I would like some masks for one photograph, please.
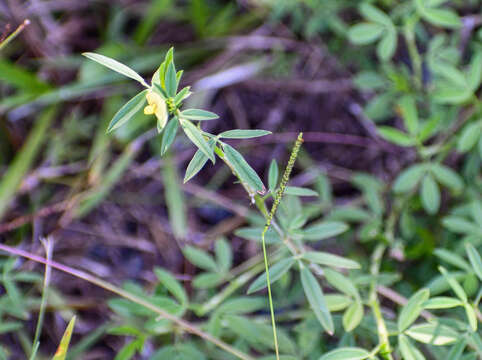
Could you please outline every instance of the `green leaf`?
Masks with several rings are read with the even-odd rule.
[[[457,296],[461,300],[465,303],[467,303],[468,299],[466,294],[462,287],[458,282],[453,276],[449,274],[445,268],[441,266],[439,266],[439,270],[442,274],[443,276],[449,284],[452,289]]]
[[[188,109],[181,112],[181,117],[186,119],[200,121],[207,120],[211,120],[219,118],[220,117],[216,114],[212,112],[200,109]]]
[[[419,124],[417,108],[415,100],[413,97],[414,96],[406,95],[399,100],[398,104],[401,114],[403,118],[405,127],[410,134],[414,135],[418,132]]]
[[[246,227],[244,228],[240,228],[235,231],[235,235],[248,240],[252,241],[256,241],[261,243],[261,235],[264,229],[260,227]],[[272,244],[281,242],[281,238],[271,226],[266,233],[265,238],[266,244]]]
[[[209,146],[207,142],[199,129],[190,122],[191,121],[181,119],[181,125],[186,135],[214,164],[215,160],[213,150],[213,148]]]
[[[155,275],[163,286],[179,301],[181,305],[186,305],[188,301],[187,295],[183,287],[178,280],[173,277],[170,273],[160,268],[156,267],[154,270]]]
[[[277,187],[279,174],[279,170],[277,162],[273,159],[270,164],[268,178],[268,182],[269,188],[273,193]]]
[[[310,251],[303,253],[302,258],[311,262],[323,265],[340,268],[355,269],[359,269],[360,265],[355,261],[339,256],[331,254],[326,252],[313,251]]]
[[[191,95],[192,93],[190,90],[190,86],[186,86],[188,87],[184,87],[174,98],[174,102],[176,106],[179,106],[180,103]]]
[[[216,260],[220,267],[222,271],[227,272],[229,271],[232,265],[232,253],[231,248],[227,242],[223,237],[215,242],[215,248]]]
[[[118,111],[114,116],[108,125],[107,132],[110,132],[118,128],[134,117],[146,104],[146,94],[148,90],[144,90],[136,95],[132,98],[124,105]]]
[[[378,131],[381,137],[388,141],[400,146],[406,147],[413,146],[416,142],[410,136],[392,127],[383,126],[378,127]]]
[[[184,256],[193,264],[202,269],[210,271],[216,272],[218,271],[218,267],[212,256],[206,252],[192,246],[186,246],[183,250]]]
[[[426,175],[422,182],[422,186],[420,190],[420,193],[422,204],[427,213],[432,215],[437,213],[439,209],[440,205],[440,191],[437,184],[431,175]]]
[[[260,193],[264,193],[266,190],[261,180],[257,174],[246,161],[240,153],[228,144],[222,143],[225,156],[228,161],[233,167],[236,173],[240,180],[249,185],[251,188]]]
[[[176,136],[176,135],[178,128],[178,122],[179,124],[177,117],[173,117],[167,124],[164,129],[164,131],[162,135],[161,146],[161,156],[165,154],[172,144]]]
[[[141,76],[136,72],[127,66],[115,60],[110,58],[99,54],[88,52],[81,54],[84,56],[108,68],[125,76],[135,80],[139,82],[146,87],[149,87]]]
[[[416,347],[412,345],[408,338],[403,334],[399,334],[398,338],[398,342],[399,348],[404,360],[425,360],[425,358]]]
[[[199,275],[195,276],[192,283],[195,288],[202,289],[206,289],[215,287],[219,285],[223,282],[224,278],[224,275],[219,273],[211,273],[207,272],[209,273],[203,273]]]
[[[421,15],[427,21],[433,24],[433,25],[437,25],[443,27],[456,29],[461,27],[462,23],[460,17],[453,11],[445,9],[433,8],[425,8]]]
[[[69,322],[69,323],[63,335],[60,343],[52,360],[63,360],[66,358],[71,338],[74,328],[76,319],[75,315]]]
[[[405,193],[410,191],[415,188],[422,178],[426,171],[426,166],[423,164],[416,164],[402,171],[397,177],[394,183],[393,188],[394,193]]]
[[[369,3],[361,3],[360,10],[361,13],[366,19],[379,24],[384,25],[388,27],[393,26],[393,22],[391,20],[389,16],[379,9]]]
[[[362,302],[358,301],[354,301],[348,308],[344,313],[342,321],[345,331],[350,332],[354,330],[360,323],[362,319],[364,314]]]
[[[451,328],[447,326],[435,323],[423,323],[425,324],[416,325],[405,331],[405,334],[418,341],[427,344],[435,345],[440,346],[447,345],[453,343],[457,340],[459,336],[457,332]]]
[[[334,326],[332,318],[325,301],[323,293],[321,288],[317,280],[314,276],[305,265],[300,271],[301,280],[304,291],[309,303],[317,318],[325,330],[331,335],[334,331]]]
[[[289,258],[283,259],[279,261],[275,264],[269,268],[270,280],[270,285],[276,281],[282,277],[285,273],[289,271],[295,262],[295,260],[291,257]],[[249,294],[256,292],[267,287],[267,282],[266,273],[264,273],[259,276],[256,279],[250,286],[247,291],[248,295]]]
[[[482,131],[482,127],[479,122],[471,123],[464,127],[462,131],[459,139],[457,145],[457,150],[462,153],[468,152],[470,150],[474,147],[481,137]]]
[[[317,197],[319,196],[317,192],[308,188],[297,187],[293,186],[287,186],[285,189],[285,194],[289,195],[300,196],[313,196]]]
[[[431,171],[439,183],[441,183],[455,192],[461,192],[464,187],[464,183],[461,177],[453,170],[445,165],[435,163],[431,165]]]
[[[468,80],[468,84],[470,88],[474,91],[476,91],[480,85],[482,80],[482,51],[479,50],[472,58],[471,62],[467,76]]]
[[[464,305],[463,304],[463,302],[458,299],[449,297],[445,297],[441,296],[442,297],[435,297],[428,300],[422,305],[426,309],[444,309],[451,308]]]
[[[220,133],[219,136],[220,138],[237,139],[243,139],[260,137],[271,134],[271,132],[270,131],[262,130],[248,130],[234,129],[236,130],[231,130]]]
[[[348,32],[348,37],[351,42],[358,45],[362,45],[371,43],[378,39],[382,34],[385,29],[385,27],[379,24],[373,23],[360,23],[351,27]]]
[[[372,355],[366,350],[361,348],[353,347],[343,347],[333,350],[322,356],[319,360],[362,360],[367,359]]]
[[[482,260],[478,252],[472,244],[468,243],[465,244],[467,254],[473,269],[478,278],[482,281]]]
[[[442,224],[451,231],[456,233],[467,234],[482,234],[479,228],[474,224],[470,222],[463,218],[456,216],[449,216],[442,219]]]
[[[405,306],[403,307],[398,319],[398,331],[402,332],[410,326],[419,316],[423,309],[423,304],[428,300],[430,293],[428,289],[422,289],[412,295]]]
[[[464,307],[469,324],[473,332],[477,331],[477,317],[474,309],[471,304],[466,303],[465,302]]]
[[[351,280],[344,276],[338,272],[328,268],[324,268],[324,273],[326,280],[335,288],[339,290],[339,291],[352,297],[359,300],[360,296],[357,289]]]
[[[345,295],[337,294],[327,294],[323,297],[325,297],[325,301],[330,312],[336,311],[340,311],[346,308],[352,304],[354,300],[350,297]]]
[[[175,67],[173,62],[171,62],[168,66],[166,74],[165,83],[166,90],[167,94],[169,97],[173,97],[176,95],[178,83],[177,80]]]
[[[204,166],[209,159],[208,158],[201,150],[197,150],[193,157],[189,163],[185,173],[184,182],[185,183],[195,176]]]
[[[397,34],[395,28],[391,27],[386,30],[386,31],[382,38],[378,44],[377,49],[377,54],[380,59],[384,61],[390,60],[393,56],[395,52],[397,43]]]
[[[349,229],[348,225],[343,222],[335,221],[325,221],[320,223],[313,225],[305,229],[302,233],[303,238],[310,241],[314,241],[321,240],[329,238],[336,236],[345,232]]]
[[[469,272],[471,271],[471,267],[470,266],[463,258],[452,251],[447,250],[443,248],[439,248],[434,250],[434,254],[441,259],[446,262],[465,271]]]

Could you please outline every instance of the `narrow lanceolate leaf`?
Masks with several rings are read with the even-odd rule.
[[[457,332],[451,328],[447,326],[435,323],[425,323],[423,324],[413,326],[404,332],[405,334],[418,341],[423,343],[435,345],[439,346],[446,345],[453,343],[457,340],[459,336]]]
[[[110,122],[107,129],[107,132],[110,132],[118,128],[127,122],[135,115],[145,106],[146,102],[146,94],[148,90],[144,90],[136,95],[132,98],[124,105],[119,109]]]
[[[239,139],[243,139],[260,137],[271,134],[271,132],[270,131],[262,130],[250,130],[234,129],[236,130],[231,130],[223,132],[219,135],[220,138]]]
[[[418,119],[418,115],[415,100],[412,96],[408,95],[402,97],[398,103],[399,108],[404,122],[405,127],[409,133],[413,135],[417,133],[419,124]]]
[[[187,295],[183,287],[177,279],[172,276],[169,272],[164,270],[160,268],[154,268],[154,272],[159,281],[182,305],[187,304],[188,300]]]
[[[317,318],[320,322],[324,329],[331,335],[334,331],[334,326],[332,318],[325,301],[323,293],[321,288],[317,280],[306,266],[300,270],[301,280],[304,291],[309,303],[315,314]]]
[[[320,240],[336,236],[348,230],[350,228],[345,223],[337,221],[327,221],[317,224],[313,225],[305,229],[302,234],[304,239],[309,240],[314,240],[312,241]]]
[[[471,304],[466,303],[465,302],[464,307],[469,324],[473,332],[477,331],[477,317],[474,309]]]
[[[378,129],[380,136],[386,140],[395,144],[406,147],[413,146],[415,143],[414,139],[399,130],[392,127],[384,126],[380,126]]]
[[[219,118],[220,117],[216,114],[212,112],[200,109],[188,109],[181,112],[181,117],[190,120],[202,121],[205,120],[211,120]]]
[[[450,286],[457,296],[461,300],[465,303],[467,303],[468,299],[466,294],[463,288],[462,287],[454,277],[450,274],[449,274],[445,268],[439,265],[439,269],[442,274]]]
[[[398,176],[395,181],[393,185],[393,191],[396,193],[404,193],[410,191],[415,188],[422,178],[426,170],[426,166],[423,164],[416,164],[402,171]]]
[[[139,82],[143,85],[147,87],[148,86],[142,77],[136,72],[132,69],[125,65],[111,58],[99,54],[87,52],[82,54],[88,58],[95,61],[104,66],[125,76],[133,79]]]
[[[437,213],[439,209],[440,205],[440,192],[439,188],[437,184],[431,175],[426,175],[422,182],[422,186],[420,190],[420,193],[422,204],[427,213],[432,215]]]
[[[327,268],[323,271],[326,279],[333,287],[339,290],[339,291],[356,299],[360,299],[360,296],[357,289],[351,280],[340,273],[331,269]]]
[[[420,352],[410,341],[404,334],[400,334],[398,337],[398,342],[399,348],[404,360],[425,360],[425,358]]]
[[[318,193],[315,191],[308,188],[299,187],[291,186],[287,186],[285,189],[285,194],[289,195],[300,196],[318,196]]]
[[[183,250],[184,256],[193,264],[202,269],[210,271],[216,272],[218,271],[218,267],[212,256],[206,252],[192,246],[186,246]]]
[[[168,66],[165,81],[165,85],[167,94],[169,97],[173,97],[176,95],[177,89],[177,80],[175,67],[173,62],[171,62]]]
[[[366,23],[360,23],[353,26],[349,29],[348,34],[349,39],[353,44],[362,45],[371,43],[378,39],[382,34],[384,30],[384,26],[374,23],[370,23],[364,22]]]
[[[242,181],[249,185],[253,189],[258,192],[263,193],[265,192],[265,188],[261,180],[257,174],[246,161],[240,153],[228,144],[223,144],[223,148],[225,156],[228,161],[233,167],[240,179]]]
[[[465,126],[461,133],[460,137],[457,144],[457,150],[463,153],[468,151],[474,147],[477,142],[480,138],[482,133],[482,127],[479,120],[479,122],[472,123]]]
[[[426,309],[444,309],[451,308],[464,305],[462,301],[458,299],[449,297],[444,297],[440,296],[442,297],[435,297],[428,300],[422,305]]]
[[[208,158],[201,150],[197,150],[197,151],[191,160],[187,167],[184,179],[184,183],[185,183],[195,176],[204,166],[209,159]]]
[[[269,268],[270,284],[274,283],[276,281],[281,278],[284,274],[290,270],[295,261],[293,258],[288,258],[279,261],[275,264]],[[267,282],[266,275],[267,274],[263,273],[254,281],[248,289],[247,293],[250,294],[254,292],[258,291],[267,287]]]
[[[410,326],[418,317],[422,311],[424,303],[428,300],[430,293],[428,289],[422,289],[412,295],[406,305],[403,307],[398,319],[398,328],[399,332],[402,332]]]
[[[54,356],[51,360],[63,360],[66,358],[70,342],[74,327],[76,318],[75,315],[70,321],[63,335],[60,343]]]
[[[278,183],[279,172],[279,168],[277,163],[275,159],[273,159],[270,164],[268,176],[268,184],[270,191],[274,192],[277,187]]]
[[[189,121],[181,119],[181,124],[186,136],[206,155],[214,164],[215,160],[213,150],[204,138],[200,130],[193,124]]]
[[[471,268],[467,261],[459,255],[451,251],[441,248],[434,250],[434,254],[442,260],[446,262],[467,272],[471,272]]]
[[[164,155],[169,148],[173,142],[175,138],[177,132],[178,126],[179,121],[178,121],[177,117],[173,117],[167,124],[162,135],[161,146],[161,156]]]
[[[444,165],[440,164],[432,164],[431,169],[433,175],[434,175],[438,182],[446,186],[452,190],[456,192],[461,192],[464,186],[464,183],[462,179],[455,171],[448,167]]]
[[[474,271],[478,278],[482,281],[482,260],[479,254],[473,245],[467,242],[466,247],[466,251],[469,259]]]
[[[356,328],[360,323],[362,319],[364,314],[363,307],[361,301],[354,301],[348,308],[345,312],[342,319],[343,326],[346,332],[350,332]]]
[[[367,359],[372,355],[366,350],[361,348],[353,347],[343,347],[332,351],[322,356],[319,360],[362,360]]]
[[[311,262],[323,265],[334,267],[352,269],[357,269],[361,266],[355,261],[339,256],[331,254],[326,252],[308,251],[302,255],[303,259],[307,260]]]

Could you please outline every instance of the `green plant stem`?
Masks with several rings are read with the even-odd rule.
[[[417,88],[422,88],[423,81],[422,78],[422,61],[416,45],[415,34],[414,29],[418,20],[418,16],[414,15],[407,20],[404,27],[404,34],[411,61],[414,74],[414,81]]]
[[[19,35],[25,28],[27,26],[30,24],[30,20],[29,19],[25,19],[23,23],[18,26],[17,29],[13,32],[6,38],[2,41],[0,43],[0,51],[5,47]]]
[[[394,360],[391,354],[392,350],[390,346],[388,331],[381,311],[377,293],[377,281],[376,279],[379,273],[382,258],[387,246],[384,244],[378,244],[372,255],[371,262],[371,275],[374,277],[371,283],[369,299],[369,303],[376,321],[379,341],[380,354],[383,359],[388,360]]]
[[[47,302],[48,294],[48,289],[51,277],[51,268],[47,263],[45,266],[45,272],[43,284],[41,301],[39,311],[38,319],[35,333],[33,343],[32,341],[34,351],[32,351],[31,355],[31,359],[35,359],[36,354],[36,350],[37,350],[43,323],[45,311],[45,307]],[[51,237],[41,241],[45,249],[46,257],[47,262],[51,261],[53,249],[53,243]]]
[[[255,358],[235,348],[221,340],[203,331],[190,323],[171,314],[142,298],[105,281],[80,270],[52,261],[46,259],[19,249],[14,248],[0,243],[0,250],[12,254],[26,258],[36,262],[44,264],[61,271],[69,274],[107,290],[148,309],[157,314],[161,317],[171,321],[183,330],[190,333],[198,336],[205,340],[214,344],[220,348],[242,360],[254,360]]]
[[[263,253],[267,284],[269,302],[275,349],[276,355],[276,359],[279,360],[279,351],[274,310],[270,282],[269,271],[269,267],[266,248],[265,235],[269,228],[282,198],[288,182],[301,145],[303,141],[302,133],[300,133],[296,141],[294,146],[284,173],[278,190],[275,197],[271,210],[267,216],[266,223],[261,236]],[[265,214],[266,212],[261,211]]]

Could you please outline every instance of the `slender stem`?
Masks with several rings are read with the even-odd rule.
[[[37,324],[33,342],[33,347],[35,350],[38,346],[37,344],[39,340],[42,328],[44,317],[45,312],[45,308],[48,296],[48,289],[51,277],[51,268],[47,263],[45,267],[45,272],[43,284],[42,294]],[[52,239],[49,236],[48,238],[41,241],[45,249],[46,259],[48,263],[52,259],[53,245]],[[35,353],[31,353],[31,358],[35,357]]]
[[[266,248],[265,235],[269,228],[282,198],[292,170],[302,143],[303,142],[302,133],[300,133],[296,141],[291,154],[281,182],[275,198],[270,212],[267,217],[265,226],[261,235],[263,252],[264,262],[266,274],[267,285],[269,302],[275,349],[276,355],[276,359],[279,360],[279,351],[273,303],[270,282],[269,271],[269,267]]]
[[[5,47],[21,33],[24,29],[24,28],[30,24],[30,20],[29,19],[25,19],[23,23],[18,26],[16,30],[7,37],[7,38],[0,42],[0,50],[1,50]]]
[[[389,341],[389,336],[387,328],[381,312],[380,306],[377,294],[377,281],[376,279],[378,275],[383,255],[386,249],[386,245],[384,243],[377,245],[372,256],[371,263],[372,263],[371,270],[371,274],[373,277],[370,290],[369,303],[376,321],[380,348],[380,354],[384,360],[394,360],[391,354],[392,350]]]
[[[93,284],[133,302],[138,304],[168,320],[171,321],[185,331],[198,336],[212,343],[242,360],[254,360],[255,358],[235,348],[221,340],[203,331],[190,323],[171,314],[151,303],[143,298],[126,291],[101,279],[80,270],[72,268],[54,261],[50,261],[46,259],[19,249],[14,248],[0,243],[0,250],[12,254],[19,256],[44,264]]]

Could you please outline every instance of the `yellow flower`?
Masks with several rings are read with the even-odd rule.
[[[160,95],[151,90],[149,90],[146,97],[148,104],[144,109],[144,114],[149,115],[155,115],[157,119],[157,126],[159,131],[163,129],[167,122],[168,116],[167,108],[166,103]]]

